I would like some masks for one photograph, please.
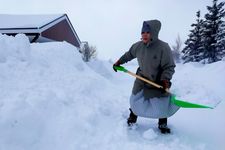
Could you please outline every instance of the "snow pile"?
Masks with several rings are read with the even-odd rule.
[[[26,36],[22,35],[11,37],[0,35],[0,126],[0,149],[15,150],[48,150],[52,149],[57,150],[91,149],[106,150],[124,149],[135,150],[140,149],[177,150],[181,149],[186,150],[205,150],[214,149],[223,150],[225,146],[223,140],[225,137],[225,130],[221,130],[225,125],[225,118],[221,115],[225,114],[225,106],[222,102],[215,110],[197,109],[181,109],[174,116],[169,119],[169,125],[172,129],[172,135],[162,136],[157,129],[157,120],[150,119],[138,118],[138,123],[137,128],[129,130],[126,125],[126,119],[129,114],[129,98],[134,78],[122,72],[114,73],[112,69],[112,64],[107,62],[98,60],[88,63],[83,62],[77,49],[71,45],[65,42],[40,43],[30,44]],[[194,64],[178,65],[176,69],[176,73],[173,80],[173,86],[172,91],[191,100],[196,97],[202,97],[206,104],[212,104],[217,96],[221,98],[225,97],[224,92],[224,61],[222,61],[211,65],[201,66]],[[128,69],[135,70],[137,66],[128,66]],[[199,93],[195,91],[203,86]],[[207,90],[212,93],[207,95]]]
[[[97,128],[92,128],[111,116],[118,115],[118,110],[115,106],[120,105],[120,95],[113,99],[115,92],[115,87],[105,78],[96,73],[83,62],[77,49],[71,45],[65,42],[58,42],[39,44],[30,44],[27,37],[23,35],[19,35],[15,37],[0,36],[0,54],[1,58],[0,67],[0,92],[0,149],[60,149],[79,149],[83,142],[82,141],[90,140],[95,133]]]
[[[25,35],[19,34],[20,35],[16,35],[16,37],[10,37],[5,35],[1,35],[0,38],[0,63],[3,63],[7,61],[7,59],[11,59],[7,57],[9,57],[17,59],[21,61],[25,61],[29,59],[30,57],[30,44],[28,39]]]
[[[158,135],[155,133],[153,129],[148,129],[150,130],[145,131],[143,135],[144,138],[148,140],[152,140],[156,138],[157,138]]]
[[[222,84],[223,85],[225,85],[225,79],[224,81],[225,71],[225,65],[223,61],[219,61],[221,62],[211,63],[213,64],[204,65],[196,63],[181,64],[177,64],[176,71],[172,81],[174,86],[172,88],[172,92],[174,92],[178,97],[176,98],[180,99],[185,100],[190,102],[202,104],[214,107],[216,106],[224,99],[225,95]]]
[[[114,73],[112,69],[109,70],[109,68],[112,68],[112,64],[109,63],[105,61],[99,60],[92,60],[89,62],[87,62],[87,65],[95,71],[95,72],[108,79],[112,79],[112,77],[116,74],[112,74]]]

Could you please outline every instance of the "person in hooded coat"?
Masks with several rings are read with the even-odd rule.
[[[171,80],[173,75],[175,71],[175,65],[171,50],[168,44],[157,37],[161,28],[161,22],[157,20],[151,20],[147,21],[144,21],[141,32],[141,41],[134,43],[128,51],[113,65],[113,69],[117,71],[114,67],[119,66],[130,61],[136,57],[139,65],[136,74],[161,85],[162,85],[163,89],[159,89],[152,86],[136,78],[132,91],[130,99],[130,115],[127,121],[129,126],[136,123],[138,116],[150,118],[155,118],[159,119],[158,127],[162,133],[170,133],[170,129],[167,125],[167,118],[173,115],[179,108],[179,107],[171,103],[170,98],[171,95],[166,92],[166,89],[169,89],[171,86]]]

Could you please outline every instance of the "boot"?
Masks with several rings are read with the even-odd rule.
[[[168,129],[167,122],[167,118],[160,118],[158,124],[158,128],[162,134],[166,134],[169,133],[167,134],[171,133],[171,131],[169,127]]]
[[[128,126],[130,126],[134,124],[135,122],[136,124],[137,118],[137,117],[133,112],[131,109],[132,108],[129,108],[130,112],[129,119],[128,117],[127,122]]]

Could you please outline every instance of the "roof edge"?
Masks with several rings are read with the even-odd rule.
[[[66,14],[62,14],[61,16],[53,20],[52,21],[45,24],[40,27],[37,28],[40,29],[41,29],[50,24],[64,17],[65,15],[66,17]]]
[[[70,25],[76,37],[79,41],[80,43],[78,44],[81,44],[81,41],[78,36],[69,18],[67,14],[65,14],[63,15],[67,17],[65,18],[67,18]]]
[[[27,28],[0,28],[0,30],[19,30],[32,29],[38,29],[38,27],[29,27]]]

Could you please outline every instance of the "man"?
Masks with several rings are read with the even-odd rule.
[[[137,116],[152,118],[159,118],[158,127],[161,133],[170,133],[170,129],[167,125],[167,118],[173,115],[179,108],[170,102],[170,95],[165,90],[170,88],[171,84],[170,80],[171,80],[174,73],[175,64],[172,55],[171,50],[168,44],[158,39],[158,35],[161,28],[161,23],[157,20],[151,20],[149,21],[144,21],[143,24],[141,34],[142,37],[140,41],[132,45],[128,52],[126,52],[113,66],[113,68],[116,72],[115,66],[119,66],[137,57],[139,67],[136,74],[159,84],[162,85],[163,89],[158,89],[138,79],[135,80],[132,92],[130,99],[130,115],[127,121],[128,125],[134,124],[137,120]]]

